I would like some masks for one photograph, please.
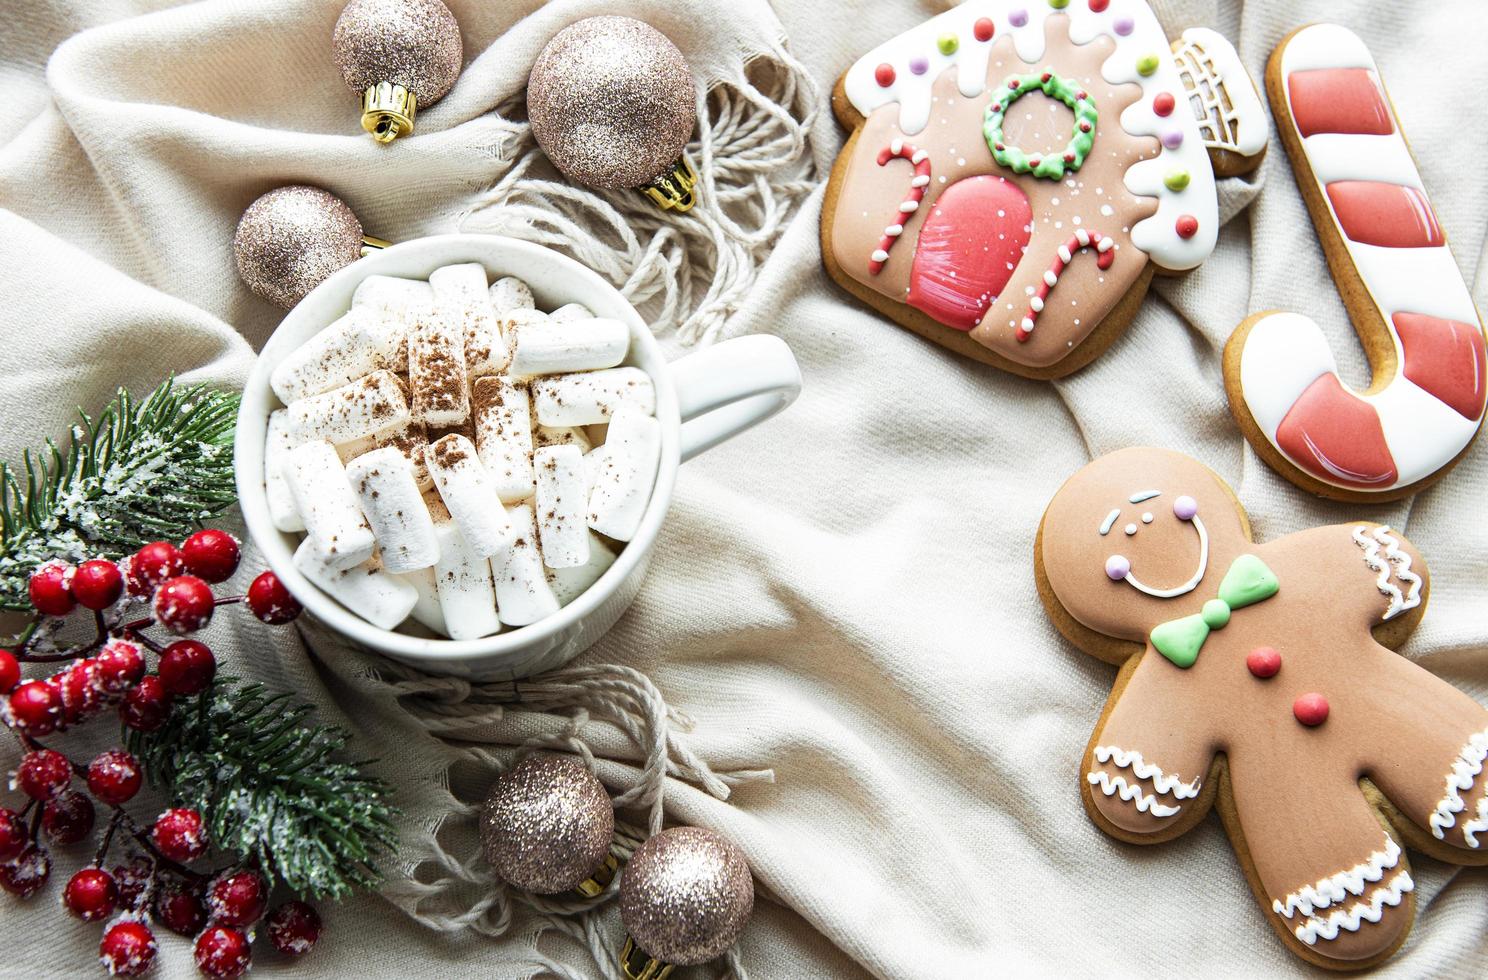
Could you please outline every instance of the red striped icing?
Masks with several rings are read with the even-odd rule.
[[[1371,181],[1347,180],[1327,184],[1326,190],[1336,216],[1346,236],[1354,242],[1384,247],[1407,248],[1441,246],[1445,239],[1428,200],[1420,190],[1410,186]]]
[[[1389,135],[1394,131],[1393,119],[1375,75],[1371,70],[1360,68],[1335,68],[1292,72],[1288,77],[1288,90],[1294,124],[1303,137],[1324,133]]]
[[[981,175],[954,182],[937,197],[918,234],[906,302],[944,324],[967,332],[975,327],[1012,275],[1032,234],[1032,208],[1020,186],[1000,176]]]
[[[1336,375],[1326,373],[1312,383],[1292,406],[1276,431],[1276,442],[1283,452],[1303,469],[1328,482],[1364,488],[1383,488],[1393,485],[1397,478],[1397,471],[1374,406],[1345,391]]]
[[[1485,402],[1485,351],[1483,333],[1475,325],[1413,313],[1395,313],[1392,319],[1404,353],[1402,373],[1405,377],[1443,402],[1469,420],[1476,420],[1482,416]]]

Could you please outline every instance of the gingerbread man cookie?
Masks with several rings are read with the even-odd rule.
[[[1443,234],[1370,53],[1359,37],[1340,26],[1322,24],[1299,29],[1279,44],[1268,64],[1267,88],[1281,135],[1337,285],[1369,359],[1374,380],[1366,391],[1355,391],[1340,380],[1333,355],[1318,325],[1300,314],[1269,310],[1244,320],[1227,345],[1224,364],[1227,391],[1238,422],[1257,452],[1283,476],[1305,489],[1336,499],[1384,501],[1402,498],[1441,478],[1470,446],[1482,423],[1488,386],[1482,322]]]
[[[1255,544],[1244,511],[1228,487],[1202,464],[1175,452],[1137,447],[1090,462],[1058,491],[1045,512],[1034,554],[1040,596],[1060,631],[1083,650],[1122,667],[1081,763],[1080,785],[1087,812],[1102,829],[1125,842],[1152,843],[1174,839],[1195,825],[1215,805],[1268,921],[1292,950],[1319,966],[1350,970],[1381,962],[1404,942],[1413,918],[1413,884],[1404,845],[1455,864],[1488,865],[1488,709],[1391,649],[1404,641],[1424,613],[1430,582],[1422,557],[1399,532],[1367,521],[1312,529]]]
[[[902,325],[963,354],[1026,377],[1053,379],[1081,368],[1118,337],[1138,308],[1154,270],[1183,271],[1200,264],[1215,246],[1219,223],[1215,177],[1254,169],[1264,153],[1269,127],[1256,89],[1229,43],[1212,31],[1192,28],[1171,46],[1146,0],[971,0],[876,48],[843,74],[832,99],[837,118],[853,132],[833,170],[823,209],[822,248],[827,271],[845,289]]]

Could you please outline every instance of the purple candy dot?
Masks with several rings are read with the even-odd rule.
[[[1199,506],[1192,496],[1183,495],[1174,500],[1173,509],[1175,516],[1183,520],[1191,520],[1196,514]]]
[[[1126,36],[1131,34],[1134,29],[1134,23],[1132,19],[1127,17],[1122,17],[1114,21],[1113,27],[1116,33],[1121,36]]]
[[[1025,9],[1019,8],[1009,12],[1009,23],[1014,27],[1022,27],[1026,25],[1028,21],[1028,16]]]
[[[922,75],[928,70],[929,64],[927,59],[921,55],[910,59],[909,65],[911,72],[916,75]]]
[[[1161,140],[1164,146],[1170,149],[1176,149],[1181,146],[1183,139],[1183,134],[1181,130],[1174,129],[1166,132],[1162,135]]]
[[[1109,557],[1105,563],[1105,572],[1112,581],[1123,581],[1130,572],[1130,561],[1122,555],[1117,554]]]

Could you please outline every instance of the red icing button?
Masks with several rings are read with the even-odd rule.
[[[1170,115],[1174,109],[1176,104],[1174,96],[1168,92],[1161,92],[1155,96],[1152,103],[1154,112],[1161,117],[1166,117]]]
[[[1089,0],[1088,5],[1091,11],[1098,13],[1105,11],[1109,5],[1109,0]]]
[[[1247,668],[1256,678],[1267,679],[1276,675],[1281,668],[1281,657],[1278,651],[1273,648],[1263,646],[1252,650],[1248,655],[1246,661]]]
[[[1301,695],[1294,701],[1293,710],[1296,719],[1302,724],[1309,727],[1315,727],[1324,723],[1329,715],[1329,705],[1325,697],[1319,693],[1313,692]]]
[[[1175,221],[1175,231],[1181,238],[1186,239],[1192,238],[1198,232],[1199,224],[1197,218],[1190,214],[1183,214]]]
[[[876,81],[879,86],[886,88],[890,86],[894,83],[896,76],[893,66],[887,63],[881,63],[875,70],[874,76]]]
[[[982,17],[978,19],[973,26],[974,37],[979,41],[984,42],[988,41],[993,37],[995,30],[994,22],[989,18]],[[1091,0],[1093,5],[1096,0]]]

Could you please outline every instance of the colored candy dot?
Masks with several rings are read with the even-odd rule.
[[[937,46],[940,52],[945,55],[951,55],[959,48],[959,40],[954,33],[941,34],[937,41]]]
[[[1253,650],[1247,655],[1246,664],[1248,669],[1253,676],[1262,679],[1267,679],[1276,675],[1281,668],[1281,657],[1278,651],[1273,648],[1263,646]]]
[[[1050,7],[1056,9],[1063,9],[1068,6],[1069,0],[1048,0]]]
[[[1028,21],[1028,16],[1026,10],[1022,8],[1018,8],[1009,12],[1009,22],[1014,27],[1022,27],[1026,25]]]
[[[1224,627],[1229,621],[1231,613],[1230,605],[1219,599],[1211,599],[1206,602],[1201,610],[1201,616],[1205,624],[1212,629],[1219,629]]]
[[[978,41],[985,42],[991,40],[995,32],[995,26],[993,21],[989,18],[984,17],[978,19],[973,26],[973,32],[974,36]]]
[[[1154,97],[1152,105],[1155,113],[1161,117],[1166,117],[1170,115],[1174,109],[1176,102],[1174,96],[1168,92],[1161,92]]]
[[[1170,190],[1175,192],[1184,190],[1190,183],[1190,173],[1185,169],[1180,168],[1171,171],[1167,174],[1164,180],[1165,186]]]
[[[1161,140],[1164,146],[1169,149],[1176,149],[1182,145],[1183,141],[1183,134],[1181,130],[1177,129],[1173,129],[1166,132],[1162,135]]]
[[[1199,226],[1197,218],[1190,214],[1183,214],[1175,221],[1175,231],[1181,238],[1186,239],[1192,238],[1198,231]]]
[[[1173,508],[1175,516],[1182,520],[1190,520],[1197,514],[1198,504],[1193,497],[1186,495],[1181,495],[1174,501]]]
[[[1116,20],[1113,24],[1113,28],[1118,36],[1123,36],[1130,35],[1134,29],[1134,20],[1124,17]]]
[[[1329,715],[1329,705],[1325,697],[1321,693],[1311,692],[1299,696],[1294,702],[1293,709],[1294,715],[1301,724],[1310,727],[1315,727],[1324,723]]]
[[[1114,581],[1123,581],[1130,572],[1130,561],[1122,555],[1112,555],[1106,560],[1105,571],[1109,578]]]
[[[877,83],[880,87],[886,88],[890,86],[894,83],[896,76],[893,66],[887,63],[881,63],[875,70],[874,76]]]
[[[1139,58],[1136,66],[1140,75],[1144,76],[1150,76],[1157,70],[1159,63],[1158,58],[1156,54],[1149,53]]]
[[[1124,531],[1128,536],[1133,535],[1137,532],[1138,529],[1136,523],[1129,523],[1125,526]]]
[[[1090,10],[1097,13],[1103,12],[1109,7],[1109,0],[1089,0],[1088,5]]]
[[[916,75],[922,75],[928,70],[929,64],[927,59],[922,56],[915,56],[909,63],[911,72]]]

